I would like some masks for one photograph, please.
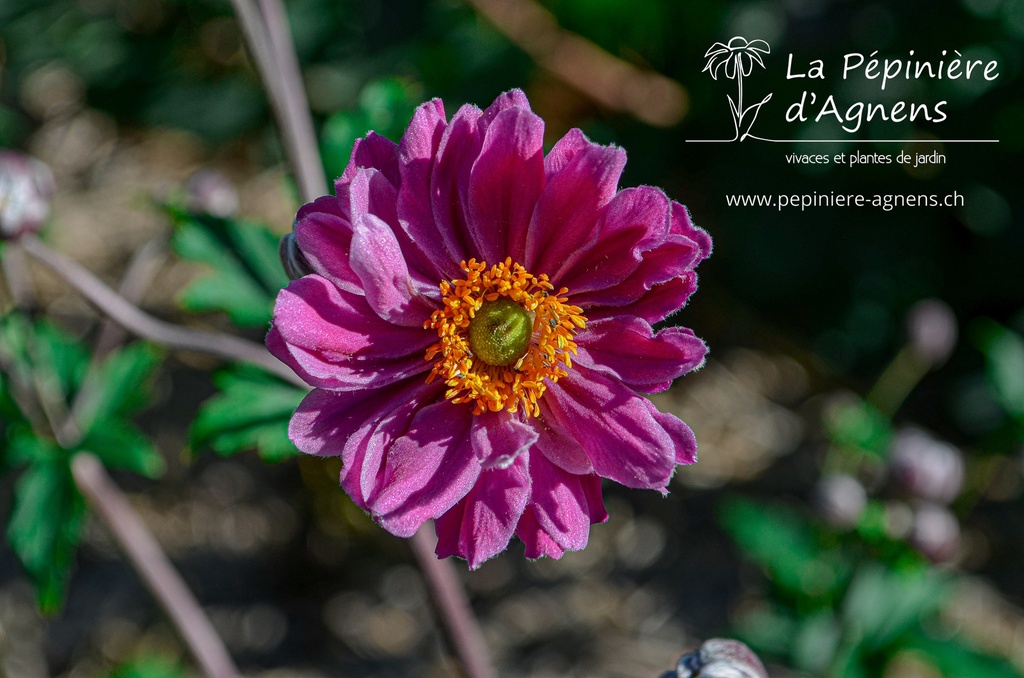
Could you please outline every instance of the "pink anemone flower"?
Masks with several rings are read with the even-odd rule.
[[[652,326],[683,306],[696,288],[695,266],[712,251],[709,235],[692,224],[686,209],[653,187],[617,188],[626,158],[623,149],[591,143],[579,130],[570,130],[544,157],[544,125],[520,90],[500,95],[485,111],[466,104],[448,122],[440,99],[420,105],[398,145],[372,132],[355,143],[348,167],[335,183],[336,195],[319,198],[298,211],[295,232],[298,248],[314,272],[294,281],[278,295],[267,347],[313,387],[292,418],[288,434],[302,452],[342,457],[341,485],[355,503],[392,534],[407,538],[433,518],[441,557],[460,555],[473,568],[504,550],[514,534],[524,542],[526,557],[554,556],[586,547],[591,524],[606,521],[600,479],[665,492],[676,465],[695,462],[697,445],[689,427],[639,394],[665,390],[674,379],[702,365],[708,349],[688,328],[671,327],[655,332]]]

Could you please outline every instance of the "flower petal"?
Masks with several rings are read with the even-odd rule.
[[[592,473],[593,467],[590,460],[582,446],[552,418],[543,416],[545,406],[542,398],[541,402],[542,416],[532,419],[531,422],[538,434],[536,446],[552,463],[570,473],[580,475]]]
[[[528,111],[532,110],[525,94],[521,89],[516,88],[498,95],[495,99],[483,112],[478,122],[482,137],[494,120],[504,111],[513,108],[518,108]]]
[[[474,416],[470,435],[477,458],[485,469],[494,467],[507,468],[522,453],[528,450],[538,440],[538,434],[534,427],[520,420],[506,410],[498,412],[487,412]]]
[[[625,152],[620,148],[588,144],[574,155],[561,170],[549,177],[536,206],[525,243],[526,268],[532,272],[555,272],[579,247],[588,247],[597,236],[597,222],[599,212],[615,194],[618,181],[626,161]]]
[[[556,559],[561,558],[565,551],[541,526],[532,507],[528,505],[525,509],[516,528],[516,534],[523,542],[525,546],[525,557],[532,559],[537,559],[543,556],[547,556]]]
[[[305,206],[298,213],[295,229],[297,243],[305,258],[315,271],[339,287],[351,293],[362,294],[361,281],[349,264],[352,234],[352,228],[347,207],[342,201],[333,196],[324,196]]]
[[[430,199],[431,177],[439,144],[446,128],[444,108],[440,99],[434,99],[418,107],[399,145],[399,168],[401,177],[397,207],[397,215],[403,232],[409,243],[401,241],[404,249],[410,243],[415,252],[407,257],[414,268],[429,278],[436,279],[448,278],[458,271],[458,261],[452,263],[450,254],[446,250],[438,234]]]
[[[664,429],[672,439],[675,451],[675,464],[680,465],[688,465],[697,462],[697,444],[695,436],[690,427],[677,417],[671,414],[658,411],[653,404],[649,406],[655,419]]]
[[[472,489],[458,504],[435,521],[435,527],[438,537],[436,553],[439,557],[458,556],[466,559],[471,570],[476,569],[485,561],[501,553],[508,545],[530,496],[531,479],[527,469],[527,455],[521,455],[507,468],[498,468],[482,471]]]
[[[407,433],[393,443],[387,455],[380,491],[368,502],[371,513],[383,527],[397,536],[410,537],[427,520],[439,517],[449,510],[471,490],[481,471],[470,441],[471,408],[445,400],[422,408],[414,417]]]
[[[555,144],[545,158],[545,171],[548,178],[560,172],[579,151],[592,144],[579,128],[572,128]]]
[[[674,440],[653,415],[650,402],[604,374],[578,364],[548,389],[542,401],[546,418],[550,417],[585,449],[597,474],[630,487],[662,489],[667,485],[675,466]]]
[[[538,524],[563,550],[580,550],[587,546],[591,521],[588,494],[584,489],[584,483],[594,484],[595,480],[599,488],[600,480],[596,475],[582,476],[568,473],[552,464],[542,455],[530,455],[529,471],[532,484],[530,504]]]
[[[421,328],[432,312],[433,306],[425,296],[416,290],[416,286],[411,277],[399,244],[390,226],[373,214],[365,214],[355,223],[351,248],[351,266],[362,281],[367,303],[383,319],[398,325]]]
[[[650,324],[634,316],[621,315],[588,323],[586,330],[577,336],[579,351],[577,362],[620,379],[628,388],[645,393],[659,392],[668,388],[674,379],[703,365],[707,346],[687,328],[677,327],[663,329],[655,335]]]
[[[316,387],[343,391],[379,387],[425,371],[429,368],[429,363],[422,358],[426,348],[436,341],[436,335],[422,329],[397,326],[381,319],[367,303],[365,298],[339,289],[326,279],[314,274],[292,282],[277,297],[272,328],[267,338],[267,345],[273,355],[290,366],[309,384]]]
[[[671,209],[669,199],[660,189],[645,186],[619,191],[603,210],[600,218],[598,238],[591,247],[577,249],[558,271],[548,273],[555,287],[566,286],[575,294],[607,288],[618,284],[638,268],[643,258],[642,253],[662,243],[669,233]]]
[[[470,242],[467,223],[467,212],[469,176],[474,160],[479,153],[481,138],[477,125],[481,112],[476,106],[464,105],[453,117],[440,142],[430,182],[431,202],[437,235],[443,246],[443,254],[439,267],[444,269],[447,279],[459,277],[459,262],[470,258],[467,253]]]
[[[378,170],[396,189],[401,181],[399,172],[398,153],[398,145],[389,139],[371,130],[365,137],[355,140],[349,162],[342,174],[335,182],[336,190],[339,184],[347,183],[353,178],[357,170],[363,168],[372,168]]]
[[[479,259],[491,263],[502,261],[509,255],[515,260],[521,259],[530,220],[545,180],[543,152],[544,122],[527,108],[508,108],[497,114],[486,130],[480,154],[473,165],[469,180],[469,232]]]

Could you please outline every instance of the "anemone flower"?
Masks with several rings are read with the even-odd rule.
[[[652,326],[683,306],[696,287],[695,266],[711,253],[710,237],[691,223],[687,210],[654,187],[617,189],[626,154],[620,148],[592,143],[578,130],[570,131],[543,156],[544,125],[520,90],[500,95],[487,110],[465,105],[448,121],[440,99],[421,104],[398,145],[372,132],[356,142],[348,167],[335,183],[336,195],[319,198],[298,211],[294,237],[311,274],[293,281],[279,295],[266,345],[313,388],[292,417],[288,434],[302,452],[342,456],[341,486],[376,522],[395,535],[408,538],[426,522],[435,519],[439,556],[459,555],[473,568],[506,548],[514,534],[523,540],[527,557],[557,556],[586,546],[591,524],[605,520],[600,479],[665,492],[676,465],[695,462],[696,442],[686,423],[659,411],[642,394],[664,390],[676,378],[702,365],[707,347],[688,328],[670,327],[654,332]]]

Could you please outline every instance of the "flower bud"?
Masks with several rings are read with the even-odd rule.
[[[186,182],[188,208],[191,212],[199,214],[208,214],[216,217],[227,218],[235,215],[239,209],[239,197],[236,187],[224,174],[216,170],[208,169],[202,169],[192,174]]]
[[[0,153],[0,239],[13,239],[26,232],[35,232],[44,224],[50,213],[51,203],[55,190],[55,181],[52,171],[43,163],[29,156],[13,151],[2,149]]]
[[[940,503],[949,503],[959,494],[964,478],[964,463],[961,453],[952,445],[935,439],[923,431],[915,428],[903,428],[894,436],[890,452],[890,470],[896,482],[905,490],[916,497]]]
[[[815,488],[813,500],[823,520],[838,528],[849,529],[856,525],[867,503],[867,495],[863,486],[857,479],[845,474],[836,474],[822,477]]]
[[[291,280],[296,280],[310,274],[314,273],[313,269],[298,246],[294,232],[292,232],[282,237],[279,246],[279,255],[284,269],[286,273]]]
[[[926,299],[915,304],[910,310],[907,317],[907,329],[909,343],[913,350],[936,368],[946,362],[954,350],[958,337],[957,320],[953,311],[946,303],[935,299]]]
[[[698,649],[681,657],[675,674],[676,678],[769,678],[766,669],[757,656],[744,644],[735,640],[715,638],[708,640]],[[673,676],[669,672],[668,677]]]
[[[956,517],[945,507],[929,503],[925,503],[915,508],[913,528],[909,540],[910,544],[932,562],[938,563],[950,561],[958,553],[960,541],[960,528]]]

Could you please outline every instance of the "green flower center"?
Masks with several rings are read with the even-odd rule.
[[[494,366],[508,366],[514,364],[527,353],[533,332],[533,317],[521,305],[507,298],[500,298],[493,301],[485,301],[476,312],[469,325],[469,345],[474,355],[487,364]]]

